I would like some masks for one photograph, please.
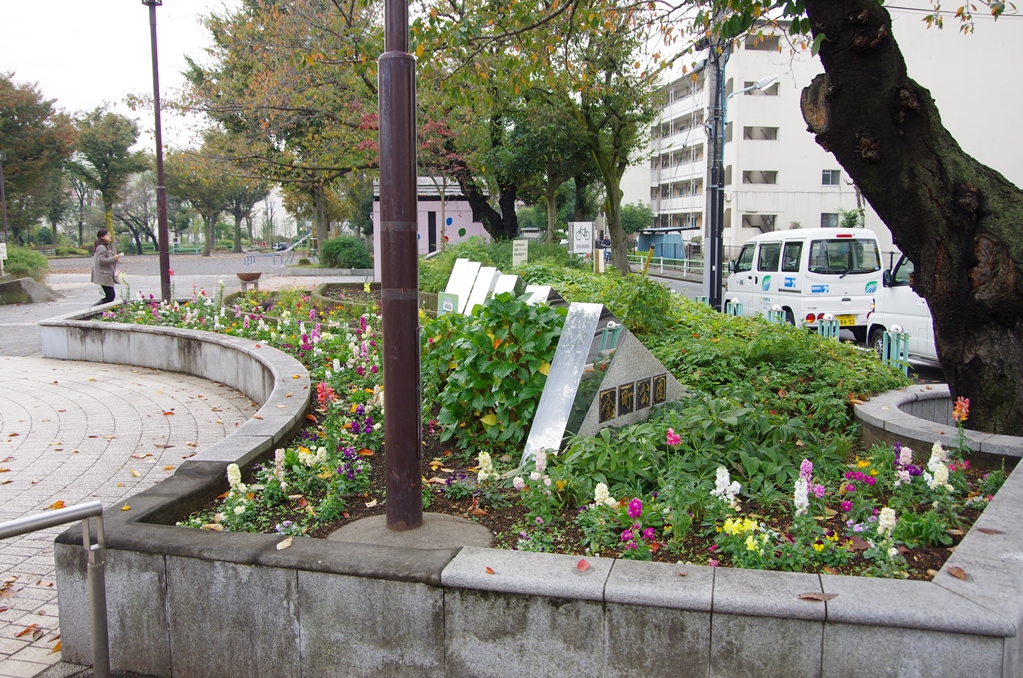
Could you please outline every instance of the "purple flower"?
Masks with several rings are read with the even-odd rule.
[[[800,476],[808,480],[812,477],[813,465],[808,459],[803,459],[800,468]]]
[[[846,489],[847,493],[854,493],[856,489],[855,485],[851,484],[846,485]]]
[[[877,480],[873,477],[869,476],[864,478],[864,482],[869,486],[874,486]]]
[[[823,497],[826,491],[825,486],[818,484],[813,486],[814,495],[819,499]]]
[[[639,518],[642,513],[643,507],[642,501],[638,498],[633,498],[629,503],[627,509],[628,516],[634,519]]]
[[[351,430],[353,434],[358,434],[362,432],[360,426],[358,422],[352,422],[351,426]]]
[[[535,522],[539,525],[543,525],[544,523],[544,521],[542,517],[538,516],[535,518]]]
[[[631,530],[625,530],[621,535],[621,542],[627,542],[633,539],[633,534]]]
[[[841,504],[841,510],[847,513],[852,510],[853,506],[851,501],[842,501]]]
[[[370,369],[371,372],[374,373],[374,374],[378,372],[378,369],[376,365],[372,365]]]
[[[365,371],[364,370],[362,366],[358,366],[356,369],[357,374],[361,377],[362,376],[363,376]]]
[[[358,404],[360,405],[357,405],[354,413],[358,416],[362,416],[365,412],[364,407],[362,404]]]
[[[859,523],[856,523],[852,528],[853,532],[856,533],[862,532],[864,529],[863,525]]]
[[[908,471],[911,476],[918,476],[922,475],[922,469],[912,464],[907,466],[906,470]]]
[[[634,550],[638,547],[635,541],[630,541],[625,545],[626,550]]]
[[[649,527],[643,530],[642,536],[645,541],[653,541],[655,538],[655,533],[653,527]]]

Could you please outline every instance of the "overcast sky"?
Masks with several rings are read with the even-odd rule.
[[[137,117],[148,136],[153,127],[152,111],[131,112],[123,103],[128,94],[151,95],[153,90],[149,10],[140,0],[0,0],[0,72],[14,73],[15,82],[36,82],[46,98],[56,100],[56,106],[69,112],[88,111],[106,102],[123,114]],[[239,4],[238,0],[166,0],[156,9],[160,73],[161,95],[166,98],[183,85],[184,54],[204,61],[204,48],[210,44],[208,33],[200,24],[200,17]],[[188,143],[190,125],[164,115],[164,141],[176,145]]]

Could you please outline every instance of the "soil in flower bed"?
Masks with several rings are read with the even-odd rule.
[[[445,492],[450,483],[466,481],[472,486],[476,475],[476,469],[468,465],[462,456],[448,444],[424,429],[424,478],[429,479],[431,501],[425,511],[462,517],[483,524],[494,534],[497,548],[515,549],[526,520],[526,509],[516,499],[517,490],[509,488],[497,491],[507,500],[499,507],[481,505],[472,497],[452,499]],[[339,520],[310,528],[306,537],[325,538],[344,525],[356,520],[386,513],[384,460],[382,451],[367,457],[372,464],[370,488],[364,495],[347,498],[345,511]],[[909,579],[929,580],[934,577],[981,512],[967,507],[960,514],[965,527],[948,532],[953,542],[948,546],[920,546],[911,549],[899,547],[907,563]],[[652,561],[706,565],[715,557],[720,566],[731,566],[729,556],[713,550],[715,532],[701,534],[700,526],[695,526],[689,535],[679,543],[670,547],[661,542],[652,554]],[[322,497],[308,496],[294,500],[291,506],[271,510],[261,506],[259,520],[264,532],[273,533],[275,525],[288,521],[297,522],[308,518]],[[578,509],[564,511],[555,527],[552,552],[584,556],[591,555],[582,548],[583,534],[573,521]],[[792,523],[792,515],[763,510],[753,502],[744,503],[739,517],[754,518],[785,536]],[[851,550],[856,554],[845,566],[811,568],[804,571],[852,575],[862,574],[871,564],[860,554],[869,546],[864,539],[854,538]],[[836,514],[826,518],[822,526],[841,535],[845,529],[841,516]],[[220,501],[214,501],[193,515],[211,517],[220,507]],[[968,468],[967,475],[973,487],[984,472]],[[621,551],[604,550],[599,555],[606,557],[620,557]],[[257,482],[253,472],[246,474],[245,483]],[[514,460],[503,459],[506,465]],[[865,531],[864,537],[874,536]]]
[[[373,304],[380,305],[380,295],[378,291],[373,291],[366,293],[363,288],[355,287],[345,287],[329,286],[321,293],[324,297],[338,302],[352,304],[359,304],[365,306]]]

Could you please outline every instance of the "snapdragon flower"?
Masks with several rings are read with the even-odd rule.
[[[716,472],[715,489],[711,491],[711,495],[719,498],[733,508],[736,506],[736,497],[742,486],[736,481],[731,481],[728,470],[724,467],[719,467]]]
[[[793,499],[795,508],[795,515],[798,516],[805,514],[809,508],[808,491],[808,481],[802,474],[796,479]]]
[[[611,507],[617,506],[617,501],[609,495],[608,486],[604,483],[598,483],[594,492],[594,500],[597,505],[605,505]]]
[[[896,525],[896,514],[893,508],[885,507],[881,511],[877,521],[877,534],[884,538],[889,538]]]

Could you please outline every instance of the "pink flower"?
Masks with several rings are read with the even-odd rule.
[[[813,487],[814,495],[819,499],[823,497],[826,491],[825,486],[818,484]]]
[[[681,437],[674,432],[672,428],[668,428],[666,434],[666,444],[670,446],[676,446],[681,444]]]
[[[800,470],[800,476],[808,480],[812,477],[813,465],[809,460],[804,458],[801,463]]]
[[[855,485],[851,484],[850,484],[846,486],[846,491],[849,493],[854,493],[856,489]]]
[[[714,552],[717,550],[719,545],[715,543],[716,544],[712,544],[709,548],[709,551],[713,553]]]
[[[631,530],[624,530],[621,536],[621,542],[630,542],[633,538],[633,534]]]
[[[869,486],[874,486],[876,482],[876,478],[875,478],[871,476],[867,476],[866,478],[865,476],[864,482]]]
[[[841,504],[841,510],[846,513],[852,510],[853,506],[851,501],[842,501]]]
[[[634,519],[639,518],[642,513],[643,507],[642,501],[638,498],[634,498],[629,502],[627,510],[628,516]]]
[[[644,540],[649,541],[653,541],[655,537],[655,533],[653,527],[649,527],[643,530],[642,536]]]
[[[524,480],[520,477],[516,476],[513,480],[513,486],[516,490],[520,491],[524,489],[525,485]]]
[[[715,559],[709,559],[707,564],[711,567],[717,567],[719,563],[719,561]]]

